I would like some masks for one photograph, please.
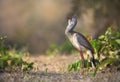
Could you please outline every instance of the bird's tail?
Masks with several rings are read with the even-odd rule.
[[[92,68],[93,66],[95,69],[96,65],[94,57],[94,53],[93,53],[89,50],[88,49],[87,53],[90,57],[90,60],[92,64]]]

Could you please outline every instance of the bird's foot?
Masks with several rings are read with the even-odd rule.
[[[83,79],[84,73],[80,73],[79,76],[82,80],[82,77]]]

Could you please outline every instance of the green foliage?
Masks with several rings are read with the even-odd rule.
[[[74,63],[69,65],[68,67],[68,71],[72,71],[72,70],[76,71],[80,71],[82,67],[82,61],[80,60]],[[87,60],[85,60],[85,68],[87,68],[91,67],[91,63]]]
[[[91,42],[93,47],[94,47],[95,50],[97,54],[98,59],[100,63],[101,64],[97,66],[95,72],[94,71],[94,76],[95,76],[97,72],[100,67],[103,68],[107,67],[109,65],[114,66],[118,65],[116,66],[120,65],[117,63],[120,63],[120,58],[119,60],[120,56],[120,32],[116,30],[114,30],[110,28],[108,28],[104,35],[99,36],[98,40],[94,40]]]
[[[98,39],[99,40],[94,40],[91,42],[93,47],[94,47],[96,52],[98,55],[99,58],[100,54],[104,55],[105,56],[109,56],[113,55],[117,56],[120,48],[120,32],[118,31],[114,31],[110,28],[109,27],[105,34],[100,36]]]
[[[50,45],[49,49],[46,51],[46,54],[49,55],[55,55],[61,53],[71,53],[74,49],[72,45],[69,41],[65,40],[65,42],[63,44],[58,46],[59,45],[55,44]]]
[[[4,70],[8,71],[12,71],[19,70],[28,71],[32,69],[33,67],[33,63],[29,63],[25,61],[23,61],[22,56],[23,58],[23,54],[19,52],[20,53],[17,53],[13,51],[8,51],[6,50],[6,46],[4,44],[4,39],[5,41],[6,37],[1,37],[0,40],[0,70],[2,71],[6,71]]]

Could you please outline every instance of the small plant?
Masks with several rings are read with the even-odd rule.
[[[76,62],[72,64],[71,63],[68,67],[68,70],[69,72],[74,70],[75,71],[80,71],[82,68],[82,61],[80,60]],[[90,66],[91,68],[91,63],[87,60],[85,60],[85,68],[88,68],[88,70]]]
[[[97,54],[97,57],[100,63],[101,64],[97,66],[94,72],[94,76],[95,76],[99,68],[104,68],[109,66],[110,67],[112,66],[111,70],[113,68],[115,67],[113,66],[116,66],[120,67],[119,62],[120,64],[120,32],[116,30],[111,29],[113,28],[108,28],[104,35],[99,36],[98,39],[99,40],[94,40],[91,42],[93,47],[94,47],[95,50]]]
[[[1,37],[0,40],[0,70],[2,71],[6,71],[4,70],[8,71],[12,71],[19,70],[28,71],[32,69],[33,67],[33,63],[29,63],[25,61],[23,61],[22,56],[23,58],[23,54],[19,52],[20,53],[13,52],[15,51],[10,51],[6,50],[7,45],[6,47],[4,44],[4,40],[5,42],[6,37]]]

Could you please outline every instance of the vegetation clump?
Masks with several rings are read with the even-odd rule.
[[[5,42],[6,37],[0,37],[0,71],[19,71],[17,70],[27,71],[31,70],[33,67],[33,63],[32,62],[28,63],[28,62],[23,60],[23,53],[19,52],[18,53],[11,50],[7,50],[7,46],[4,45],[4,40]]]
[[[97,59],[98,59],[100,63],[96,68],[94,74],[95,76],[96,74],[99,68],[100,69],[109,68],[109,70],[111,70],[115,68],[118,70],[120,69],[120,64],[119,66],[120,60],[120,32],[119,30],[115,30],[111,28],[108,28],[106,32],[104,32],[106,33],[98,37],[98,40],[94,40],[91,42],[93,47],[94,47],[95,50],[97,55]]]

